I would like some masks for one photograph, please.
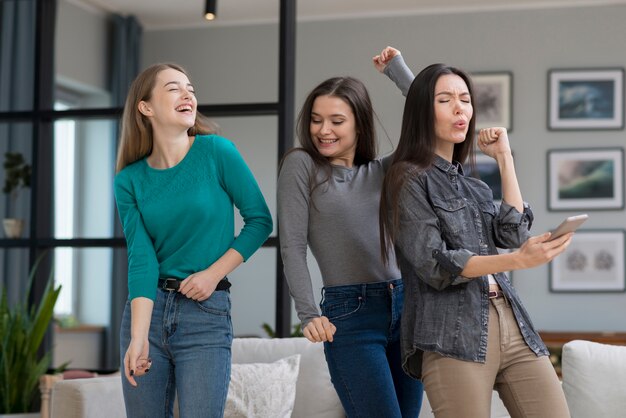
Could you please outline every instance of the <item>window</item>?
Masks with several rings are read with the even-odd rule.
[[[76,122],[72,120],[60,120],[55,122],[54,129],[54,195],[54,236],[58,238],[72,238],[74,234],[75,152],[75,144]],[[65,247],[54,248],[54,275],[56,282],[63,287],[55,306],[55,315],[73,315],[77,312],[74,303],[74,287],[75,274],[73,249]],[[71,107],[66,103],[59,101],[55,103],[55,110],[66,110]]]
[[[54,123],[53,162],[54,170],[53,191],[53,237],[57,240],[97,240],[113,238],[114,204],[112,181],[114,177],[116,120],[88,117],[57,119]],[[55,315],[69,318],[83,324],[98,325],[108,325],[110,321],[111,281],[113,252],[111,248],[88,248],[88,244],[77,247],[70,244],[54,247],[54,278],[63,287],[55,308]],[[93,102],[93,93],[64,89],[58,89],[55,110],[64,111],[82,107],[84,102]]]

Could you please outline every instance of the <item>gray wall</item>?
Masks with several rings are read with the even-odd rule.
[[[390,152],[398,136],[404,101],[393,84],[375,71],[371,64],[371,57],[387,45],[398,47],[415,71],[432,62],[444,62],[462,67],[470,71],[511,71],[513,75],[513,129],[510,135],[524,197],[533,205],[536,218],[534,232],[539,233],[551,228],[572,212],[548,212],[546,197],[546,151],[555,148],[623,146],[625,131],[550,132],[546,129],[547,107],[547,71],[554,68],[624,67],[626,63],[626,6],[610,6],[412,16],[389,18],[299,22],[297,29],[297,60],[296,107],[300,106],[307,92],[320,81],[333,75],[348,74],[362,79],[369,88],[377,113],[388,135],[379,130],[382,153]],[[189,68],[201,103],[215,103],[277,100],[277,52],[278,30],[276,25],[211,28],[146,32],[143,63],[174,60]],[[555,294],[548,291],[548,266],[513,273],[513,279],[538,328],[546,330],[626,331],[626,294]],[[276,146],[274,129],[259,131],[257,122],[243,119],[237,125],[237,134],[229,128],[223,133],[234,140],[255,169],[268,200],[273,203],[275,196],[275,158],[260,162],[256,151]],[[626,228],[624,210],[592,212],[586,228]],[[255,315],[258,304],[246,308],[248,315]],[[273,273],[270,259],[262,275]],[[263,278],[267,286],[272,279]],[[248,282],[259,279],[250,276]]]
[[[66,1],[59,1],[58,4],[55,46],[55,74],[58,83],[66,87],[76,88],[81,91],[94,92],[101,92],[106,91],[107,87],[108,31],[108,20],[104,14],[87,10]],[[107,105],[100,102],[101,107]]]

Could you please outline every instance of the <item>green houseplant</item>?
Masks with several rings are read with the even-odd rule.
[[[46,373],[51,363],[51,352],[47,352],[41,358],[38,352],[46,332],[53,317],[54,306],[62,287],[54,287],[54,282],[51,273],[39,304],[29,304],[31,290],[37,267],[41,260],[41,256],[35,264],[29,275],[27,288],[23,299],[9,304],[6,286],[3,284],[0,300],[0,414],[26,413],[30,411],[37,402],[40,396],[38,386],[40,376]]]
[[[301,328],[300,324],[296,324],[292,325],[292,332],[290,333],[290,337],[303,337],[304,335],[301,329]],[[276,333],[272,327],[267,323],[263,323],[261,326],[262,328],[270,338],[274,338],[276,337]]]
[[[32,170],[31,165],[27,164],[22,154],[18,152],[5,152],[4,168],[5,178],[3,192],[9,196],[13,207],[21,189],[30,187]],[[19,238],[22,233],[24,221],[18,218],[7,218],[3,219],[3,226],[6,238]]]

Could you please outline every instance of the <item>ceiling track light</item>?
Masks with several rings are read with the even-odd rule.
[[[204,18],[209,21],[215,20],[216,16],[216,6],[217,0],[206,0],[205,5],[205,11]]]

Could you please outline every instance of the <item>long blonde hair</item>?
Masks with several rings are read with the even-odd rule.
[[[178,64],[172,63],[158,63],[152,65],[140,73],[131,84],[126,100],[124,108],[116,165],[116,173],[136,161],[150,154],[153,147],[153,133],[151,124],[148,118],[139,111],[138,106],[141,101],[149,101],[158,75],[162,70],[173,69],[188,76],[186,70]],[[207,134],[219,133],[219,125],[197,112],[195,123],[188,131],[188,135]]]

